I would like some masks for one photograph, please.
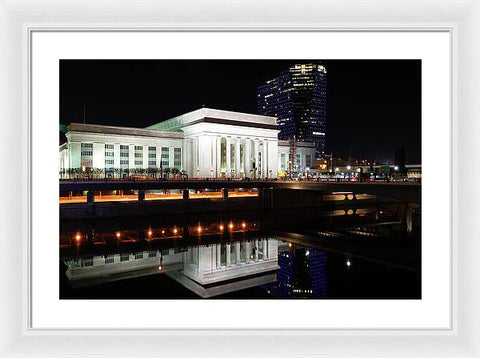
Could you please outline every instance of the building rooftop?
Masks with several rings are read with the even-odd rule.
[[[315,146],[314,142],[312,141],[296,141],[295,144],[296,147],[305,147],[314,148]],[[289,146],[289,147],[293,145],[293,140],[278,140],[278,145],[281,146]]]
[[[138,136],[159,137],[166,138],[164,137],[175,138],[183,138],[184,136],[182,132],[178,132],[164,131],[149,129],[126,127],[109,126],[92,124],[72,123],[68,126],[68,132],[86,132],[90,133],[111,134],[121,135]]]
[[[180,131],[181,128],[203,122],[231,125],[244,126],[269,129],[277,129],[277,122],[275,117],[222,110],[206,108],[202,108],[197,110],[183,114],[179,116],[163,121],[146,128],[149,129],[167,131]]]

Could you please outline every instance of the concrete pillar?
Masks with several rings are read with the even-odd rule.
[[[230,244],[226,244],[226,265],[227,267],[231,265],[231,246]]]
[[[255,261],[257,262],[259,258],[258,257],[259,241],[257,240],[254,241],[255,255]]]
[[[138,202],[142,203],[144,201],[145,197],[145,192],[142,188],[141,190],[138,190]]]
[[[236,178],[240,178],[240,158],[241,160],[240,153],[240,144],[241,140],[240,138],[236,138],[235,143],[235,176]]]
[[[259,143],[257,139],[255,139],[254,142],[254,158],[255,168],[253,168],[254,170],[254,178],[258,179],[258,178],[260,174],[258,171],[258,167],[259,155],[258,156],[259,148]]]
[[[216,264],[217,268],[220,268],[221,266],[221,244],[217,244],[216,247]]]
[[[236,265],[240,265],[240,242],[236,242],[235,245],[235,254],[236,258],[235,261]]]
[[[225,200],[229,199],[228,198],[228,188],[223,188],[221,189],[222,191],[222,198]]]
[[[132,172],[135,167],[135,151],[134,149],[135,145],[133,144],[129,144],[129,175],[130,175],[134,174]]]
[[[231,147],[231,138],[227,137],[226,140],[226,177],[229,178],[231,177]]]
[[[199,166],[199,155],[198,150],[199,148],[198,137],[194,137],[192,140],[192,155],[193,153],[192,160],[192,166],[193,174],[192,176],[197,178],[200,177]]]
[[[269,165],[268,160],[268,141],[264,140],[263,143],[262,165],[262,169],[263,175],[264,178],[268,177],[268,169]]]
[[[87,191],[87,203],[94,203],[94,191]]]
[[[250,139],[245,139],[244,156],[244,165],[245,177],[250,177],[251,161],[251,146]]]
[[[94,168],[104,169],[105,167],[105,145],[102,141],[101,143],[93,143],[93,157],[92,164]]]
[[[188,200],[189,198],[189,190],[187,189],[183,189],[183,198],[184,200]]]
[[[244,246],[245,248],[245,259],[246,263],[249,263],[251,259],[250,257],[251,253],[251,243],[247,241]]]
[[[148,164],[149,162],[149,149],[148,151],[149,146],[143,146],[143,168],[146,169],[150,166]]]
[[[268,241],[265,239],[261,240],[263,241],[263,258],[265,261],[268,257],[268,244],[267,246]]]
[[[276,140],[269,140],[268,143],[268,169],[269,177],[272,178],[277,178],[277,176],[279,169],[278,164],[278,160],[277,158],[281,156],[278,152],[278,141]],[[313,158],[312,160],[312,166],[314,163]]]
[[[216,177],[219,178],[220,178],[221,174],[221,137],[217,137],[216,140]]]

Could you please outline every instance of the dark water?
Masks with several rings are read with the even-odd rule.
[[[60,298],[65,299],[291,299],[421,299],[421,249],[419,208],[412,204],[401,203],[378,206],[355,207],[324,211],[314,209],[290,211],[260,212],[172,217],[164,216],[108,220],[76,221],[62,221],[60,229]]]

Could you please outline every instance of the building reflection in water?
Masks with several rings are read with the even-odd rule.
[[[308,248],[288,243],[280,242],[278,261],[279,269],[276,282],[263,286],[267,293],[277,298],[326,298],[327,286],[326,255],[324,251],[313,248]]]
[[[278,263],[278,240],[271,238],[258,239],[208,245],[201,245],[184,248],[172,248],[160,250],[139,251],[132,253],[117,253],[105,255],[72,258],[65,261],[67,268],[66,275],[72,287],[85,287],[125,279],[155,274],[166,274],[201,297],[211,297],[265,284],[276,281],[276,272],[279,268]]]
[[[65,275],[71,288],[91,287],[111,282],[148,276],[163,275],[161,286],[151,288],[158,293],[157,298],[168,297],[165,293],[171,287],[183,287],[203,298],[223,296],[230,297],[291,298],[327,298],[327,249],[329,261],[329,282],[328,297],[338,295],[339,287],[350,276],[344,276],[335,263],[335,258],[329,250],[349,257],[353,254],[383,267],[398,267],[417,272],[418,240],[411,233],[408,220],[397,218],[399,211],[388,208],[357,208],[354,214],[349,216],[346,212],[327,211],[322,213],[323,221],[308,217],[303,223],[309,220],[319,226],[297,227],[299,233],[267,229],[269,222],[226,218],[200,221],[193,219],[187,222],[145,221],[131,225],[127,223],[117,223],[107,226],[101,224],[77,228],[74,223],[60,233],[60,257],[66,268]],[[413,291],[416,280],[405,281],[413,287],[411,296],[416,298],[420,294]],[[277,219],[273,227],[277,228],[283,221],[288,229],[288,219]],[[289,213],[297,223],[299,217]],[[350,269],[351,262],[347,260],[346,265]],[[243,293],[227,294],[247,290]],[[340,297],[346,294],[341,291]]]

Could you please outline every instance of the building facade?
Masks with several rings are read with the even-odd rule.
[[[138,174],[161,175],[181,174],[194,178],[249,178],[256,179],[276,178],[280,172],[291,166],[287,155],[291,144],[278,140],[277,118],[273,117],[203,108],[156,124],[143,129],[72,123],[68,127],[66,135],[67,141],[60,146],[59,166],[61,178],[81,177],[87,173],[91,178],[123,178]],[[301,170],[311,162],[316,148],[307,145],[304,150],[299,151],[297,169]]]
[[[316,151],[315,155],[316,159],[324,158],[325,152],[326,118],[326,104],[327,72],[325,66],[315,63],[296,64],[284,71],[277,77],[266,82],[258,87],[258,112],[263,115],[272,116],[278,118],[279,139],[284,140],[309,141],[315,142]]]

